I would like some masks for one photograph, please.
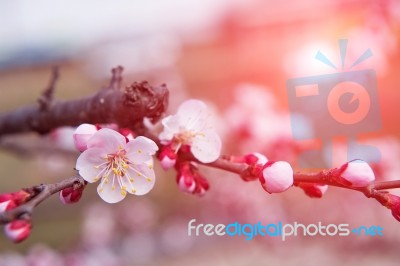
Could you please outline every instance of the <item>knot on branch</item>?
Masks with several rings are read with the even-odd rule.
[[[155,87],[151,86],[146,80],[141,82],[135,82],[131,85],[127,87],[124,92],[124,104],[131,107],[142,109],[142,113],[153,122],[157,122],[168,106],[168,90],[165,84]]]

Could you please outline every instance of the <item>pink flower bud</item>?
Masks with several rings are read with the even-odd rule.
[[[181,165],[180,166],[177,177],[177,181],[179,189],[183,192],[189,193],[193,193],[196,187],[195,179],[194,175],[191,170],[190,163],[186,163]]]
[[[299,186],[305,193],[307,195],[312,198],[321,198],[325,193],[328,189],[328,185],[322,185],[314,184],[303,183],[299,184]]]
[[[30,222],[26,220],[16,220],[9,223],[4,226],[4,231],[6,236],[15,243],[18,243],[26,239],[29,235],[32,227]]]
[[[83,187],[76,189],[72,188],[74,187],[69,187],[64,189],[59,193],[59,195],[60,201],[64,204],[72,204],[78,202],[82,196],[84,188]]]
[[[248,154],[244,156],[245,163],[250,164],[248,165],[253,165],[258,164],[265,165],[268,161],[267,157],[262,154],[255,152]]]
[[[259,178],[263,188],[269,193],[277,193],[282,192],[286,190],[293,185],[293,171],[289,163],[282,161],[272,162],[274,161],[270,161],[265,164],[259,176]]]
[[[248,171],[245,171],[242,175],[241,173],[241,178],[245,181],[253,181],[257,179],[261,170],[262,170],[264,165],[267,163],[268,159],[263,155],[259,153],[254,152],[246,155],[243,158],[244,163],[248,164],[249,166]]]
[[[172,148],[171,145],[165,145],[167,146],[163,146],[158,156],[159,159],[162,167],[165,170],[167,170],[175,166],[177,158],[177,155]]]
[[[205,178],[199,174],[197,174],[196,177],[195,182],[196,180],[196,187],[194,192],[192,193],[200,196],[204,196],[206,192],[209,188],[209,184],[206,178]]]
[[[74,143],[76,148],[81,152],[85,151],[87,148],[87,143],[89,139],[93,136],[93,134],[97,132],[98,130],[96,126],[91,124],[82,124],[78,127],[77,127],[73,134]]]
[[[191,163],[184,162],[186,163],[179,164],[178,169],[177,181],[179,189],[183,192],[203,196],[208,189],[209,189],[209,185],[207,180],[203,176],[199,174],[197,166]]]
[[[342,172],[340,176],[349,182],[350,182],[353,187],[363,187],[367,185],[371,182],[375,180],[375,176],[373,171],[369,165],[369,164],[364,161],[356,159],[345,164],[341,167]]]

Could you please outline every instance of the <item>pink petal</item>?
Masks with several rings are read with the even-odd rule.
[[[80,175],[88,182],[92,183],[96,181],[95,179],[96,177],[100,178],[98,175],[102,168],[103,167],[96,168],[94,167],[106,162],[106,160],[102,158],[108,154],[102,149],[100,148],[90,148],[85,151],[78,157],[76,165],[76,169],[78,170]]]
[[[152,157],[158,149],[158,147],[155,142],[145,137],[141,136],[138,137],[130,141],[126,146],[126,152],[127,152],[126,156],[127,156],[129,160],[136,164],[140,164],[144,162],[148,161],[152,159]]]
[[[192,142],[191,149],[192,154],[201,162],[205,163],[209,163],[215,161],[220,156],[221,152],[221,141],[218,135],[213,131],[206,131],[201,134],[197,134],[194,138]]]
[[[142,164],[133,166],[134,170],[129,168],[129,177],[133,178],[132,184],[127,178],[123,178],[123,183],[127,188],[127,192],[132,194],[139,195],[143,195],[148,193],[154,187],[155,181],[155,174],[153,168],[152,163],[147,163],[147,162]]]
[[[102,128],[91,137],[88,142],[87,145],[88,148],[101,148],[105,150],[107,154],[111,154],[115,153],[119,150],[120,146],[124,148],[126,144],[126,140],[124,136],[118,132],[111,129],[106,128]]]
[[[110,175],[109,179],[111,180],[107,183],[103,183],[102,187],[100,183],[98,187],[97,186],[97,191],[99,195],[105,202],[110,203],[116,203],[121,201],[126,197],[126,193],[123,193],[116,177],[114,180],[114,184],[113,185],[112,178]],[[114,190],[113,188],[114,185]]]

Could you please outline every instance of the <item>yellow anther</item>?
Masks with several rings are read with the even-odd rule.
[[[130,182],[134,182],[134,179],[132,178],[129,179]]]
[[[146,178],[147,181],[150,182],[153,180],[150,178]]]
[[[141,173],[137,173],[137,176],[141,177],[143,175]]]
[[[136,193],[136,189],[131,189],[132,194],[133,193]]]
[[[95,183],[96,182],[100,179],[99,178],[97,175],[94,179]]]
[[[113,184],[112,189],[113,190],[115,190],[115,186]]]
[[[123,146],[121,145],[119,145],[119,150],[123,150]]]
[[[140,150],[139,148],[138,153],[141,154],[142,152],[141,148]]]
[[[105,179],[105,184],[108,184],[109,182],[108,178]]]
[[[126,196],[127,194],[128,193],[124,190],[121,190],[121,194],[122,196]]]
[[[148,165],[148,167],[151,171],[153,169],[153,165],[149,164],[151,165]]]
[[[122,186],[121,188],[122,190],[126,190],[128,188],[126,186]]]
[[[116,168],[112,168],[112,171],[115,172],[113,173],[118,175],[118,170]]]
[[[103,192],[103,188],[100,188],[99,191],[99,193]]]

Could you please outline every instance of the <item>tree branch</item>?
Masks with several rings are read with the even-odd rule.
[[[35,207],[48,198],[52,195],[68,187],[74,186],[75,190],[85,185],[84,179],[77,175],[61,181],[57,183],[49,184],[43,184],[29,188],[24,190],[31,194],[31,199],[25,203],[11,210],[1,213],[0,214],[0,223],[5,224],[17,219],[31,219],[32,214]]]
[[[115,89],[115,85],[120,81],[115,72],[119,72],[123,70],[118,68],[118,71],[114,69],[113,81],[109,84],[113,87],[100,90],[99,92],[89,97],[71,101],[64,101],[54,102],[50,105],[48,104],[50,97],[44,97],[41,104],[22,108],[0,116],[0,136],[8,134],[13,134],[33,131],[44,134],[60,126],[77,126],[83,123],[90,123],[94,124],[101,123],[115,123],[122,127],[133,128],[142,123],[144,117],[150,118],[152,122],[156,122],[167,108],[168,100],[168,90],[164,84],[157,87],[152,87],[146,82],[136,82],[122,90]],[[45,95],[51,95],[52,93],[54,82],[51,82],[48,90],[46,90]]]

